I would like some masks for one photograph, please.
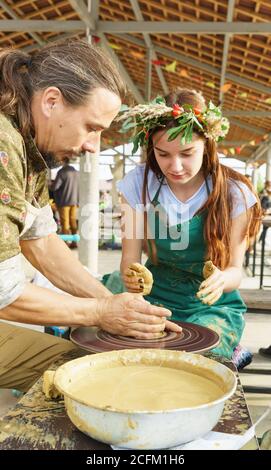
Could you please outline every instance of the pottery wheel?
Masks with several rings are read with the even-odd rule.
[[[125,349],[142,348],[151,348],[175,350],[190,352],[202,352],[213,348],[219,344],[219,335],[212,330],[203,326],[192,323],[184,322],[174,322],[182,327],[182,333],[177,333],[166,330],[163,337],[151,340],[142,340],[118,335],[114,335],[94,327],[79,327],[71,331],[70,340],[80,347],[94,353]]]

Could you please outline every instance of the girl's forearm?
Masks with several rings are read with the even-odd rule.
[[[225,292],[229,292],[231,291],[239,288],[242,278],[242,268],[232,266],[227,268],[223,271],[224,275],[225,282],[223,291]]]
[[[141,263],[141,257],[132,256],[128,256],[122,257],[120,267],[121,274],[125,274],[124,273],[132,263]]]

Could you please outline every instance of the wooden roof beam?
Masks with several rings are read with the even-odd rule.
[[[152,48],[148,47],[147,49],[146,62],[146,75],[145,94],[145,99],[148,103],[151,99],[152,81],[152,57],[153,51],[152,53]]]
[[[168,94],[169,90],[164,76],[161,67],[157,65],[155,65],[155,69],[161,84],[164,94]],[[143,33],[144,40],[148,49],[149,49],[150,53],[150,61],[152,58],[157,61],[158,57],[153,49],[153,45],[151,40],[149,34],[145,33]],[[143,15],[142,15],[139,4],[138,5],[138,0],[130,0],[131,5],[133,9],[136,19],[140,21],[144,21]],[[151,73],[151,67],[147,65],[147,72]],[[145,86],[149,91],[150,94],[150,88],[149,84]]]
[[[106,38],[104,34],[100,34],[100,36],[102,40],[102,44],[103,46],[114,62],[117,62],[118,66],[118,67],[123,78],[129,89],[132,93],[135,99],[138,103],[142,103],[144,102],[144,98],[128,73],[126,69],[118,57],[110,47],[107,42]]]
[[[219,100],[221,107],[223,104],[223,100],[224,94],[222,90],[222,88],[225,83],[225,76],[227,64],[228,54],[231,35],[229,34],[225,34],[223,51],[222,62],[221,72],[220,83]],[[231,23],[233,19],[233,15],[234,9],[235,0],[229,0],[228,4],[227,15],[227,23]]]
[[[66,33],[62,34],[60,36],[54,37],[47,39],[46,44],[51,42],[55,42],[61,40],[70,39],[76,36],[76,33]],[[32,45],[28,45],[22,48],[24,51],[29,53],[39,48],[42,45],[36,44],[30,44]]]
[[[261,110],[256,110],[256,111],[252,109],[250,110],[241,110],[235,109],[237,110],[225,110],[223,111],[223,115],[230,117],[235,116],[243,117],[260,118],[270,118],[271,116],[271,111],[264,110],[260,111]]]
[[[248,163],[252,163],[256,161],[266,154],[267,150],[270,148],[271,144],[271,134],[270,132],[268,140],[266,140],[263,144],[258,147],[256,151],[252,153],[248,160]]]
[[[126,69],[118,57],[114,52],[108,45],[107,40],[104,34],[100,33],[101,40],[103,48],[107,51],[113,61],[118,64],[118,67],[123,78],[123,79],[131,91],[133,95],[137,102],[145,102],[143,97],[128,73]],[[94,32],[91,30],[95,29],[96,23],[98,23],[93,20],[92,13],[97,18],[98,18],[98,1],[94,2],[91,6],[93,10],[91,15],[89,12],[84,2],[80,0],[79,1],[73,0],[68,0],[84,24],[84,27],[87,27],[89,33]]]
[[[65,32],[80,31],[84,30],[86,26],[84,21],[76,20],[68,20],[64,21],[58,20],[27,20],[17,19],[15,20],[0,20],[0,31],[4,32],[8,31],[9,32],[13,31],[18,32],[56,32]]]
[[[153,44],[156,52],[160,54],[196,68],[216,76],[220,76],[222,70],[213,66],[200,62],[200,61],[184,55],[180,53]],[[254,81],[240,77],[231,73],[225,73],[225,79],[241,85],[247,88],[251,88],[265,94],[270,95],[270,87],[266,86]],[[122,35],[114,34],[114,36],[118,37],[123,40],[139,46],[140,47],[145,47],[145,43],[141,39],[134,37],[130,35]]]
[[[226,140],[221,142],[220,142],[216,145],[220,148],[221,147],[237,147],[239,146],[246,145],[246,147],[255,147],[259,146],[259,144],[253,145],[248,143],[248,140],[244,140],[230,141]]]
[[[14,20],[17,20],[21,18],[8,6],[4,0],[0,0],[0,5],[3,10]],[[28,33],[39,45],[43,45],[44,43],[40,37],[34,32],[30,32]]]
[[[231,123],[239,127],[250,131],[253,133],[261,135],[265,134],[267,134],[265,133],[269,131],[266,129],[254,126],[251,125],[247,123],[233,119],[231,119]]]
[[[186,22],[174,21],[170,22],[150,21],[98,21],[95,29],[95,25],[90,26],[91,32],[98,33],[116,33],[120,34],[129,33],[170,34],[201,34],[218,35],[231,33],[232,34],[240,34],[244,35],[255,34],[270,34],[271,27],[271,23],[235,22],[231,23],[223,22]],[[0,31],[34,32],[55,31],[64,32],[79,31],[85,28],[86,24],[86,20],[68,20],[64,21],[58,20],[30,20],[15,19],[11,20],[0,20]]]
[[[162,21],[130,21],[126,22],[118,21],[99,21],[97,25],[97,32],[112,33],[138,33],[161,34],[172,34],[176,33],[187,34],[218,34],[218,35],[230,33],[235,34],[270,34],[271,27],[271,23],[267,22],[258,23],[250,22],[202,22]]]
[[[69,2],[72,7],[76,12],[84,24],[93,31],[97,30],[96,29],[96,22],[93,15],[89,13],[88,9],[84,1],[82,0],[69,0]],[[92,5],[91,3],[91,7],[92,9]]]

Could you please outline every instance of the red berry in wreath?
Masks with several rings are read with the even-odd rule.
[[[194,106],[193,111],[196,116],[199,116],[201,113],[201,109],[197,107],[195,107]]]
[[[178,117],[179,116],[183,113],[183,109],[180,105],[176,104],[175,103],[172,107],[173,109],[172,114],[174,117]]]

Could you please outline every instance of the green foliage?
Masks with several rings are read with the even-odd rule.
[[[150,131],[167,125],[168,121],[176,120],[176,126],[167,129],[168,141],[173,141],[180,135],[182,145],[192,142],[193,132],[196,131],[202,134],[207,138],[211,138],[218,142],[223,140],[229,129],[229,123],[227,119],[222,117],[221,110],[210,101],[207,107],[202,113],[196,108],[189,104],[180,105],[176,104],[171,108],[167,106],[165,100],[162,96],[158,96],[148,104],[140,105],[130,109],[124,104],[120,111],[125,113],[120,119],[124,121],[120,132],[125,133],[133,129],[137,131],[131,140],[134,144],[132,152],[133,154],[137,151],[139,147],[147,144]]]

